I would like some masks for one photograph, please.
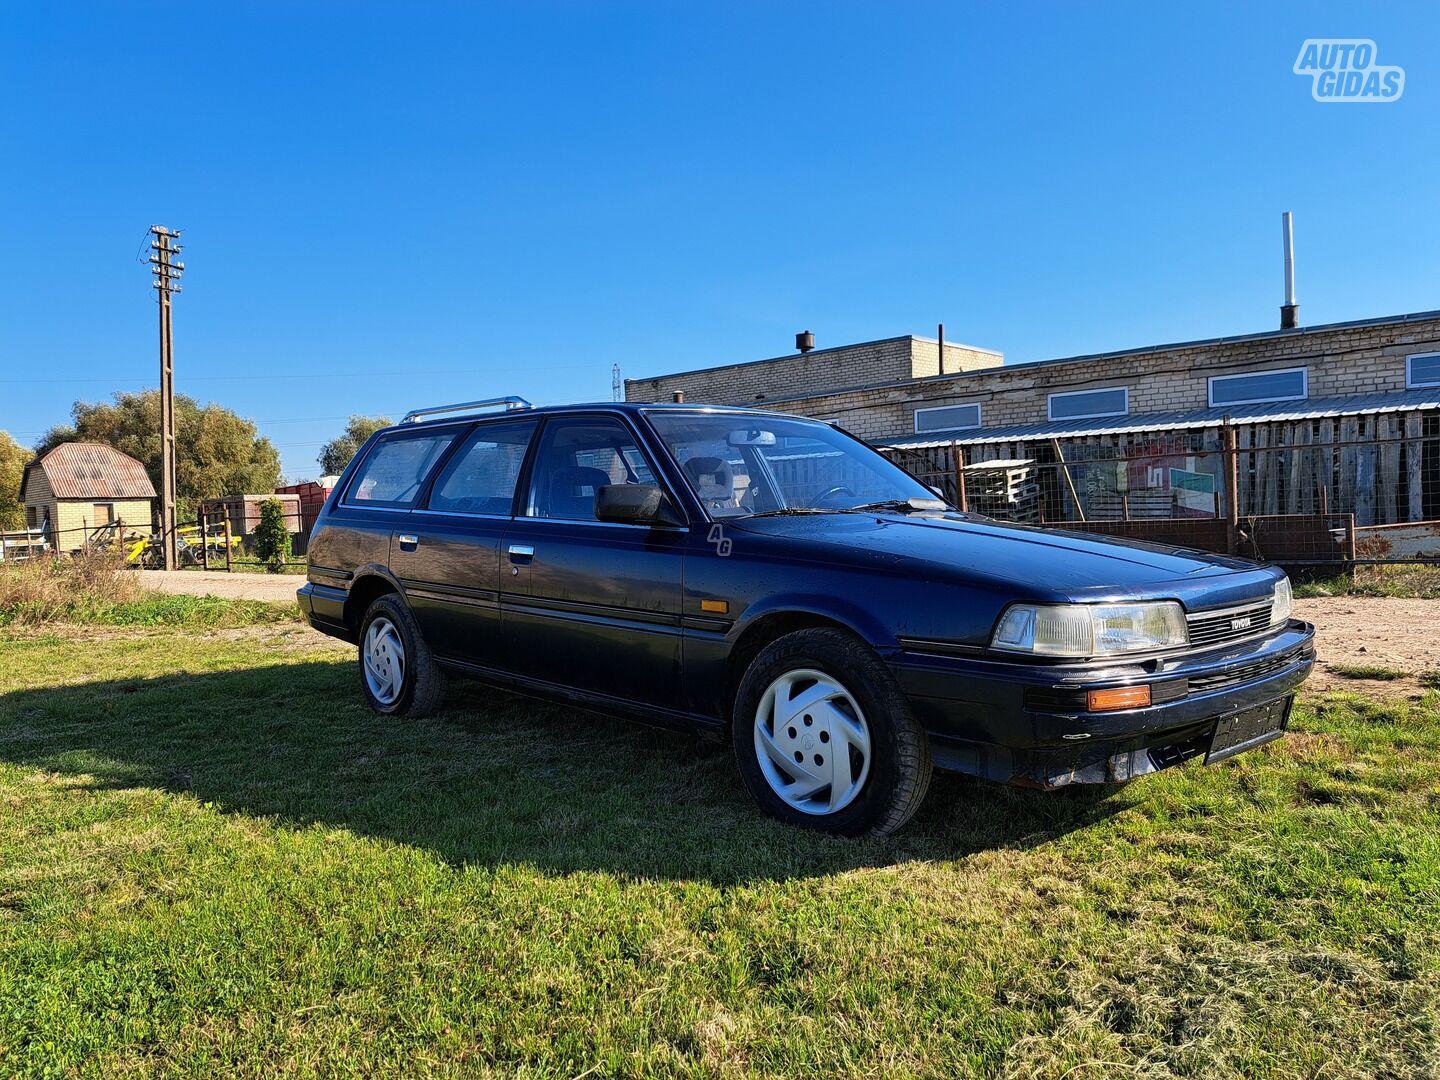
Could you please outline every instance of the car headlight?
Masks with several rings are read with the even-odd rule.
[[[1153,651],[1188,645],[1188,632],[1183,610],[1176,601],[1120,604],[1066,604],[1046,605],[1016,604],[1007,609],[990,642],[994,649],[1051,656],[1077,658]]]
[[[1293,604],[1292,590],[1288,577],[1283,577],[1275,583],[1273,598],[1271,620],[1271,626],[1281,625],[1290,618]]]

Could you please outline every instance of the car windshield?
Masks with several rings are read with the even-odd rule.
[[[732,518],[775,513],[834,512],[864,509],[942,509],[946,505],[919,482],[866,445],[825,423],[796,418],[655,410],[648,417],[712,518]]]

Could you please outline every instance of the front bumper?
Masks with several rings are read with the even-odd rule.
[[[1053,787],[1069,783],[1122,781],[1206,753],[1218,718],[1291,696],[1312,670],[1315,658],[1313,625],[1292,619],[1269,636],[1205,652],[1126,663],[1049,664],[979,656],[940,655],[919,650],[902,652],[889,661],[917,716],[930,735],[932,754],[939,767],[1026,786]],[[1098,713],[1084,711],[1087,690],[1149,683],[1153,702],[1146,708]]]

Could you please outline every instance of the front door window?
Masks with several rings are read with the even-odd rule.
[[[654,473],[629,432],[616,420],[605,418],[556,421],[547,425],[537,454],[525,516],[583,521],[595,521],[595,497],[600,487],[621,484],[656,484]]]

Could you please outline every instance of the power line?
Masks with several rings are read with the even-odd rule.
[[[187,376],[186,383],[205,382],[299,380],[309,379],[374,378],[453,377],[478,375],[489,376],[515,374],[520,375],[536,371],[572,370],[576,364],[546,365],[527,365],[523,367],[441,371],[417,371],[410,369],[398,369],[387,371],[304,373],[284,373],[206,376]],[[111,376],[26,379],[0,379],[0,384],[57,384],[102,382],[114,385],[118,383],[142,383],[146,380],[138,378],[118,380]]]

